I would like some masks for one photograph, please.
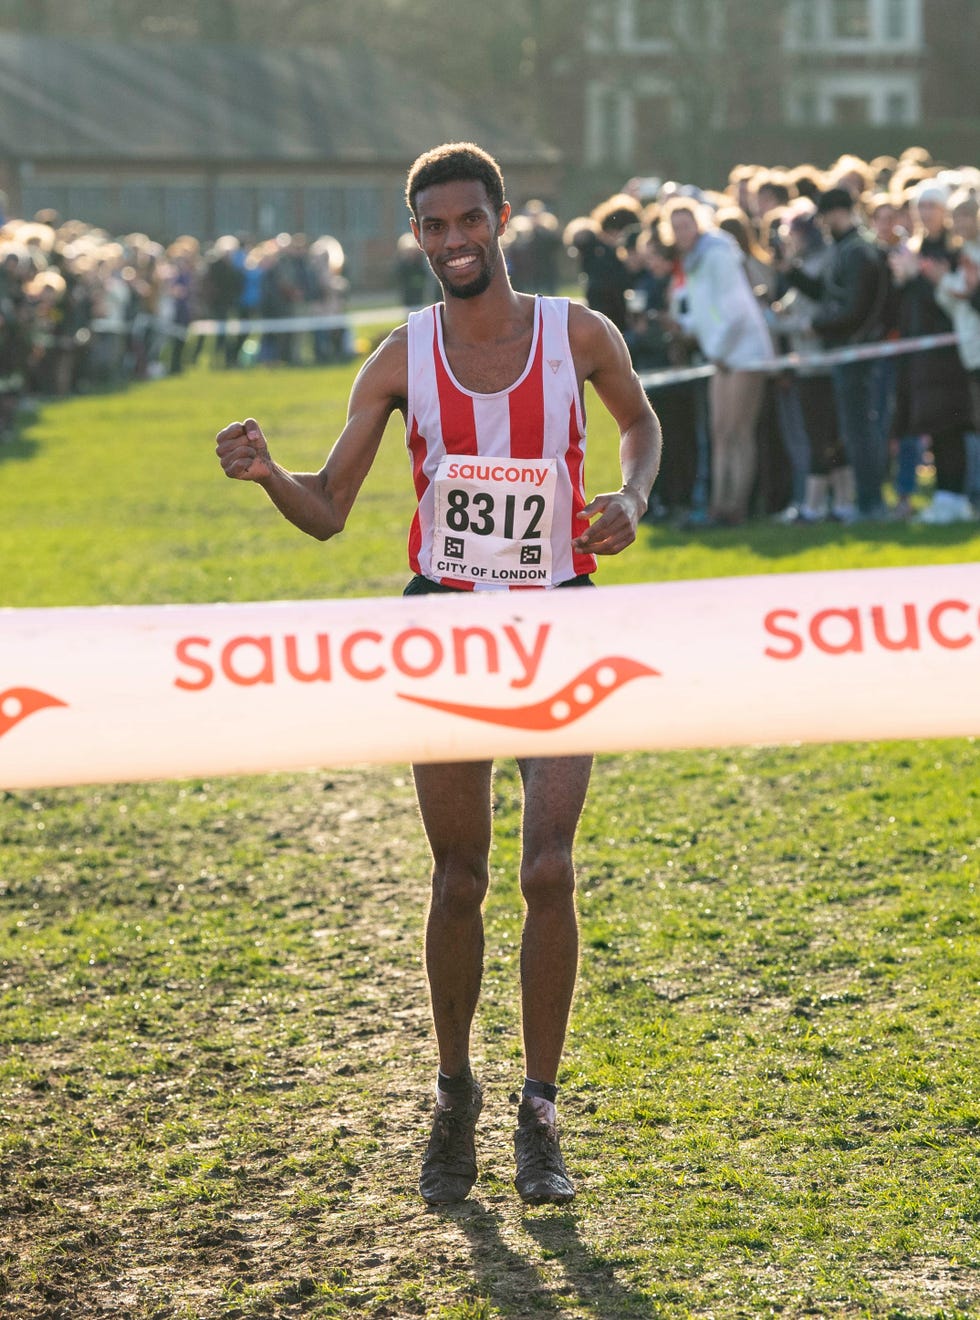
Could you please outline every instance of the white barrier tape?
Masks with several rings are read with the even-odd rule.
[[[755,361],[737,369],[741,371],[755,371],[770,374],[785,370],[798,370],[896,356],[955,345],[959,341],[955,331],[941,334],[850,346],[807,354],[792,353]],[[640,382],[645,389],[708,378],[716,373],[716,368],[712,363],[697,366],[639,373]]]
[[[956,565],[784,575],[588,589],[364,600],[0,611],[0,787],[14,788],[275,771],[362,762],[421,761],[775,743],[979,735],[980,731],[980,566]]]
[[[171,320],[140,312],[131,322],[121,322],[116,318],[94,318],[89,325],[90,333],[137,338],[152,330],[159,335],[186,340],[192,331],[189,326],[179,325]]]
[[[187,338],[193,335],[209,335],[221,333],[233,336],[257,333],[288,333],[321,329],[344,328],[350,323],[349,318],[341,316],[301,316],[277,318],[260,318],[245,320],[201,320],[192,322],[189,326],[180,326],[171,321],[155,318],[146,323],[143,328],[150,326],[161,334],[173,337]],[[130,332],[131,327],[121,327],[117,321],[107,321],[95,319],[90,326],[94,332],[124,334]]]
[[[344,315],[318,315],[311,314],[291,317],[217,320],[198,320],[191,323],[190,333],[201,335],[224,334],[229,335],[271,333],[291,333],[295,332],[345,328],[352,323],[352,317]]]
[[[404,308],[381,307],[340,314],[311,314],[292,317],[264,318],[196,319],[187,326],[178,326],[174,322],[157,317],[145,317],[138,324],[124,325],[113,319],[97,318],[91,322],[92,332],[111,334],[127,334],[139,329],[154,328],[158,333],[183,338],[193,335],[205,336],[219,334],[234,336],[267,333],[271,334],[348,328],[352,325],[383,323],[390,320],[404,319],[406,313]]]
[[[151,326],[162,335],[185,339],[191,336],[279,334],[346,328],[353,325],[374,324],[405,317],[405,310],[397,307],[384,307],[334,315],[308,315],[278,318],[199,319],[184,327],[159,318],[143,318],[142,329]],[[959,341],[955,332],[852,346],[809,354],[792,353],[756,361],[738,369],[772,374],[780,371],[831,365],[875,358],[895,356],[954,345]],[[645,389],[708,378],[716,373],[715,365],[707,364],[640,373],[638,378]],[[127,334],[140,327],[122,326],[116,320],[94,319],[91,324],[92,333]]]

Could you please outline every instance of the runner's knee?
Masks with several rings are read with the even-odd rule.
[[[432,904],[448,915],[460,917],[469,915],[480,908],[487,892],[489,876],[486,858],[450,856],[435,863],[432,876]]]
[[[536,853],[531,857],[525,856],[521,868],[521,891],[528,906],[551,904],[566,901],[573,895],[575,886],[573,862],[570,850],[559,845]]]

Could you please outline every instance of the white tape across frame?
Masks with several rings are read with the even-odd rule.
[[[404,598],[204,605],[0,610],[0,788],[19,788],[264,772],[364,762],[433,761],[817,741],[980,735],[980,565],[958,565],[793,574],[616,587]]]

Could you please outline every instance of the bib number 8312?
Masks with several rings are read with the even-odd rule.
[[[465,489],[454,488],[447,491],[445,520],[448,527],[455,532],[469,532],[483,536],[498,535],[507,539],[528,540],[541,538],[539,529],[546,505],[544,496],[532,493],[525,496],[518,507],[518,497],[510,492],[504,496],[501,509],[493,494],[483,490],[471,496]],[[523,530],[514,531],[518,521],[523,524]]]

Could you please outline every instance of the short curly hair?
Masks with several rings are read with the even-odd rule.
[[[477,145],[469,142],[456,142],[441,145],[420,155],[409,170],[405,192],[406,202],[413,216],[417,219],[416,200],[418,193],[428,187],[456,181],[475,181],[483,183],[492,206],[499,211],[504,204],[504,180],[499,166],[492,156]]]

